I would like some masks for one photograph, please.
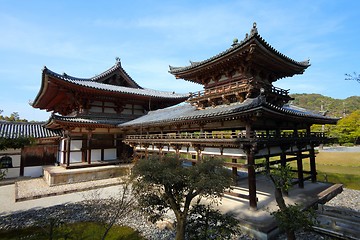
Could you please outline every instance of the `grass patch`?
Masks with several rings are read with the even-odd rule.
[[[343,174],[335,173],[330,173],[319,171],[318,170],[317,180],[321,182],[341,183],[342,185],[343,183],[344,187],[357,190],[360,190],[360,175],[349,174],[341,173]]]
[[[101,239],[104,232],[104,228],[100,224],[92,222],[76,222],[78,223],[66,224],[56,227],[53,231],[53,239],[59,240],[63,240],[67,239],[70,240],[74,239],[79,240],[96,240]],[[0,230],[0,239],[13,240],[23,239],[36,240],[45,240],[50,239],[50,233],[49,228],[31,227],[30,228],[11,230],[8,231]],[[108,240],[146,240],[138,232],[129,227],[125,226],[118,226],[114,225],[111,229],[106,238]]]
[[[360,153],[356,152],[319,152],[316,156],[316,164],[318,175],[317,177],[318,181],[326,182],[339,183],[344,184],[344,187],[353,189],[360,190]],[[310,165],[308,160],[303,160],[303,167],[305,171],[310,171]],[[294,161],[289,164],[293,169],[297,169],[296,161]]]

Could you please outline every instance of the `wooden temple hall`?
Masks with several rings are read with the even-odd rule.
[[[236,175],[240,169],[247,171],[248,183],[248,194],[234,194],[238,197],[248,199],[251,208],[257,208],[256,183],[257,174],[266,164],[268,168],[277,164],[284,165],[291,161],[296,161],[296,177],[293,182],[303,189],[305,180],[316,181],[315,147],[327,140],[323,133],[311,132],[310,128],[312,124],[335,124],[337,120],[292,105],[288,90],[281,89],[272,85],[279,79],[303,73],[310,65],[308,60],[300,62],[292,59],[277,51],[260,36],[255,23],[250,31],[242,41],[235,40],[227,50],[200,62],[190,62],[190,66],[178,67],[170,67],[169,71],[177,79],[182,79],[203,85],[203,91],[181,94],[157,91],[140,87],[125,71],[118,60],[113,67],[101,74],[89,79],[78,78],[53,72],[45,67],[43,71],[41,88],[33,104],[34,107],[54,112],[45,126],[50,129],[60,129],[64,132],[59,145],[58,163],[66,168],[70,168],[120,163],[129,156],[147,158],[152,154],[175,154],[180,158],[186,158],[195,164],[205,157],[220,157],[228,159],[225,164]],[[307,160],[310,164],[310,169],[303,170],[303,164]]]

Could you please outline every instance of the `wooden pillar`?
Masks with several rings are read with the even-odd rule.
[[[201,162],[202,160],[202,152],[204,149],[204,147],[200,145],[196,145],[198,146],[194,146],[194,150],[195,148],[197,155],[197,159],[196,157],[197,162]]]
[[[145,159],[149,160],[147,159],[149,159],[149,155],[148,148],[150,146],[146,145],[145,148]]]
[[[317,180],[316,163],[315,159],[315,155],[314,144],[312,143],[310,144],[311,148],[309,152],[310,156],[310,166],[311,176],[311,180],[314,184]]]
[[[268,154],[266,157],[265,155],[265,169],[267,174],[271,173],[270,172],[270,158]]]
[[[251,147],[246,151],[247,156],[248,170],[248,177],[249,197],[249,204],[251,209],[257,209],[257,205],[256,188],[256,184],[255,165],[255,161],[253,148],[252,150]]]
[[[232,167],[232,173],[234,180],[236,180],[238,175],[238,171],[237,167]],[[237,163],[237,159],[235,158],[233,158],[232,161],[232,163]]]
[[[91,164],[91,143],[92,133],[90,130],[87,135],[87,163],[90,164]]]
[[[158,153],[161,160],[163,157],[163,147],[165,147],[161,144],[156,145],[157,149],[158,147]]]
[[[297,164],[298,180],[298,184],[299,188],[304,188],[304,184],[303,169],[302,157],[301,146],[297,146],[298,150],[297,151]]]
[[[180,150],[182,147],[182,145],[180,144],[175,144],[170,146],[175,150],[176,155],[176,159],[178,159],[179,161],[180,157]]]
[[[67,147],[67,139],[63,139],[61,140],[62,142],[61,150],[62,152],[61,151],[62,156],[62,164],[66,164],[67,153],[66,149]]]
[[[66,145],[66,166],[68,167],[70,164],[70,154],[71,142],[71,138],[68,134]]]

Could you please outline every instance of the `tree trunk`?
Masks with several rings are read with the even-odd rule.
[[[275,187],[275,199],[278,205],[281,210],[285,210],[286,209],[286,205],[284,200],[281,188]]]
[[[286,231],[287,239],[288,240],[296,240],[295,233],[294,231],[288,230],[290,231]]]
[[[176,233],[175,240],[184,240],[185,238],[186,219],[181,216],[177,218],[176,231]]]
[[[282,211],[286,210],[287,206],[286,208],[285,200],[284,200],[281,188],[276,187],[275,190],[275,198],[278,205],[281,211]],[[295,232],[291,230],[286,230],[287,239],[290,240],[295,240]]]

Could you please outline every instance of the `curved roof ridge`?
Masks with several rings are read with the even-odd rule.
[[[161,91],[157,90],[150,89],[144,88],[135,88],[113,85],[95,81],[80,79],[74,78],[70,78],[63,75],[60,75],[49,70],[47,70],[47,74],[48,73],[70,83],[89,88],[95,89],[99,89],[114,92],[118,92],[147,96],[165,98],[182,98],[186,99],[189,95],[190,94],[178,94],[174,92]]]
[[[45,66],[44,65],[43,73],[46,73],[59,78],[65,80],[72,80],[87,81],[91,81],[91,78],[80,78],[69,75],[64,72],[63,74],[60,74],[53,71],[49,69]]]
[[[261,41],[263,45],[276,54],[296,64],[308,67],[309,65],[310,67],[310,60],[297,61],[289,57],[277,50],[266,41],[260,34],[256,33],[254,36],[256,39]]]
[[[141,89],[143,88],[136,82],[130,76],[122,67],[119,59],[117,59],[116,64],[111,67],[105,71],[93,77],[87,78],[81,78],[72,76],[64,72],[63,74],[60,74],[53,71],[44,66],[43,72],[45,72],[52,75],[65,80],[71,80],[90,81],[97,82],[98,80],[106,77],[110,75],[116,71],[119,70],[131,81],[133,82],[135,86]]]
[[[288,60],[293,63],[296,64],[306,67],[310,66],[309,60],[300,61],[300,62],[293,59],[280,52],[273,47],[266,41],[264,39],[258,32],[256,25],[256,23],[254,23],[249,35],[247,32],[244,39],[240,41],[240,43],[235,40],[231,47],[207,59],[200,61],[195,62],[191,61],[190,60],[190,65],[181,67],[177,67],[171,66],[169,64],[170,69],[169,72],[172,73],[176,73],[185,70],[191,69],[196,67],[207,63],[212,61],[240,48],[241,48],[251,41],[255,39],[256,39],[268,49],[277,55]]]

